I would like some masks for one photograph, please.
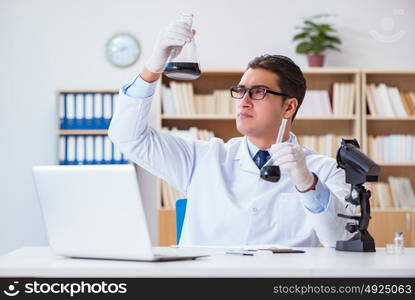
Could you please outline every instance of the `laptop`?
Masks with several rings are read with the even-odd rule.
[[[195,253],[190,249],[163,247],[152,247],[150,236],[140,193],[136,171],[134,165],[125,165],[33,166],[33,172],[36,189],[46,227],[50,247],[57,254],[70,257],[126,260],[159,261],[184,260],[207,256],[205,253]]]

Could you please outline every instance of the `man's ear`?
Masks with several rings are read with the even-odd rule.
[[[283,106],[283,117],[287,119],[290,119],[295,113],[297,109],[298,105],[298,100],[295,98],[289,98],[285,100]]]

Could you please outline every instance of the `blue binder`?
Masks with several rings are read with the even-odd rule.
[[[60,129],[67,129],[67,98],[66,100],[67,94],[65,93],[63,93],[61,98],[60,96],[59,98],[60,104],[59,102],[60,109],[63,108],[63,116],[60,116]]]

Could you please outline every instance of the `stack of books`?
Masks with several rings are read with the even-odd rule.
[[[229,90],[216,90],[211,94],[194,94],[192,83],[180,83],[172,81],[169,87],[165,85],[162,86],[162,110],[165,115],[196,115],[205,114],[234,115],[236,112],[236,107],[237,101],[230,96]],[[308,90],[297,114],[299,117],[318,116],[348,116],[353,115],[355,103],[355,85],[352,83],[334,83],[332,89],[332,97],[330,101],[329,91],[325,90]]]
[[[71,135],[59,137],[59,164],[64,165],[98,164],[124,164],[128,163],[124,156],[115,146],[107,136],[101,135],[90,135],[86,136],[78,135],[75,136]]]
[[[297,117],[302,117],[329,116],[333,114],[333,111],[331,105],[328,91],[324,90],[307,90],[305,96],[301,105],[297,113]]]
[[[413,188],[410,179],[406,177],[398,177],[388,176],[388,182],[368,183],[365,184],[366,188],[372,192],[371,203],[371,207],[380,209],[395,208],[408,209],[415,208],[415,196]]]
[[[118,102],[118,92],[61,92],[59,95],[59,107],[60,129],[70,130],[73,129],[79,130],[90,129],[108,129],[112,116]]]
[[[229,90],[214,90],[212,94],[194,94],[192,83],[180,83],[172,81],[169,88],[165,85],[162,86],[162,108],[163,114],[168,116],[193,115],[218,114],[219,115],[234,115],[236,112],[236,107],[237,101],[230,96]]]
[[[355,84],[351,83],[334,83],[332,90],[332,95],[333,115],[353,115],[355,107]]]
[[[368,113],[373,116],[386,117],[406,117],[415,115],[415,92],[406,92],[400,91],[397,87],[389,86],[383,83],[377,84],[368,84],[366,90],[367,103],[368,109]]]
[[[378,136],[368,136],[368,145],[369,155],[374,161],[385,162],[415,162],[415,135],[404,135],[392,134],[394,135]]]
[[[316,152],[320,154],[326,155],[335,158],[338,150],[341,144],[342,138],[349,139],[353,138],[350,136],[346,136],[342,135],[342,136],[331,134],[326,135],[314,136],[305,135],[297,136],[298,142],[300,145]]]
[[[307,90],[305,96],[297,114],[300,117],[331,116],[349,116],[354,114],[355,98],[355,85],[352,83],[339,83],[335,82],[332,86],[331,91],[331,100],[328,90]]]

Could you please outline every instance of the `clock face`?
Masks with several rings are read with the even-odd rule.
[[[127,33],[119,33],[110,38],[106,45],[106,54],[109,61],[114,65],[118,67],[128,67],[134,64],[138,59],[141,53],[141,49],[138,40],[131,35]]]

